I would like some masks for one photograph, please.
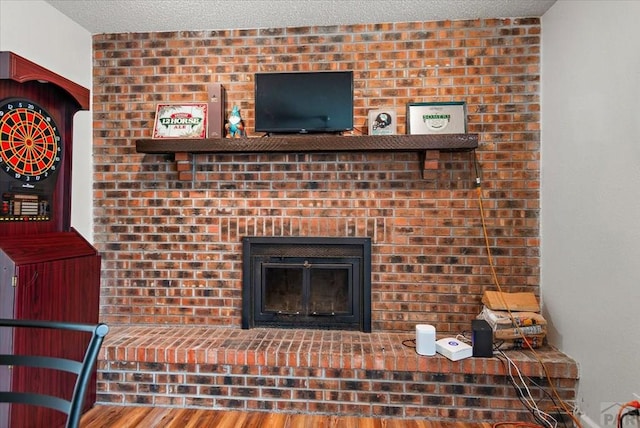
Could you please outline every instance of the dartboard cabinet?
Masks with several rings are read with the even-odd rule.
[[[71,225],[71,175],[73,119],[76,112],[89,109],[89,90],[12,52],[0,52],[0,318],[38,319],[92,323],[98,322],[100,277],[100,254]],[[56,336],[39,338],[37,345],[18,330],[0,333],[0,352],[38,352],[55,356],[60,355],[70,358],[80,358],[87,344],[81,336]],[[39,373],[15,369],[0,371],[0,390],[19,390],[34,386],[34,379],[40,391],[68,395],[73,386],[71,377],[44,377]],[[63,426],[64,415],[52,410],[0,403],[0,426]],[[84,407],[91,407],[95,401],[95,374]]]

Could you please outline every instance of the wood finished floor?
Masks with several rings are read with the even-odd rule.
[[[492,423],[473,423],[431,422],[419,420],[412,420],[347,417],[257,412],[223,411],[196,409],[185,409],[150,407],[108,406],[95,406],[82,417],[80,428],[492,428]],[[501,428],[508,428],[510,425],[501,425]]]

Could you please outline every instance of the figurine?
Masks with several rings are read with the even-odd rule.
[[[245,136],[244,123],[242,119],[240,114],[240,110],[238,106],[234,106],[231,113],[225,126],[227,133],[227,137],[234,138],[239,138]]]

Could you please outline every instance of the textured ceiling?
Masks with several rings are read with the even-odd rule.
[[[261,28],[369,23],[447,20],[510,17],[541,17],[556,0],[337,0],[44,0],[93,34],[110,33]]]

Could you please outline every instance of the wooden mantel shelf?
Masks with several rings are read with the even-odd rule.
[[[156,154],[174,154],[180,180],[190,180],[194,178],[190,167],[191,161],[189,154],[210,153],[293,153],[332,152],[371,152],[384,151],[388,152],[413,151],[423,153],[422,162],[423,178],[427,170],[434,170],[438,168],[439,152],[444,151],[469,151],[478,147],[478,134],[432,134],[428,135],[349,136],[315,135],[270,136],[261,138],[169,139],[140,139],[136,141],[136,149],[137,153]]]
[[[435,135],[400,135],[378,136],[331,136],[301,135],[280,137],[276,136],[259,138],[213,139],[141,139],[136,141],[136,149],[138,153],[163,154],[184,152],[191,153],[239,153],[284,152],[323,152],[346,151],[412,151],[435,150],[449,151],[458,150],[471,150],[478,147],[478,134],[451,134]]]

